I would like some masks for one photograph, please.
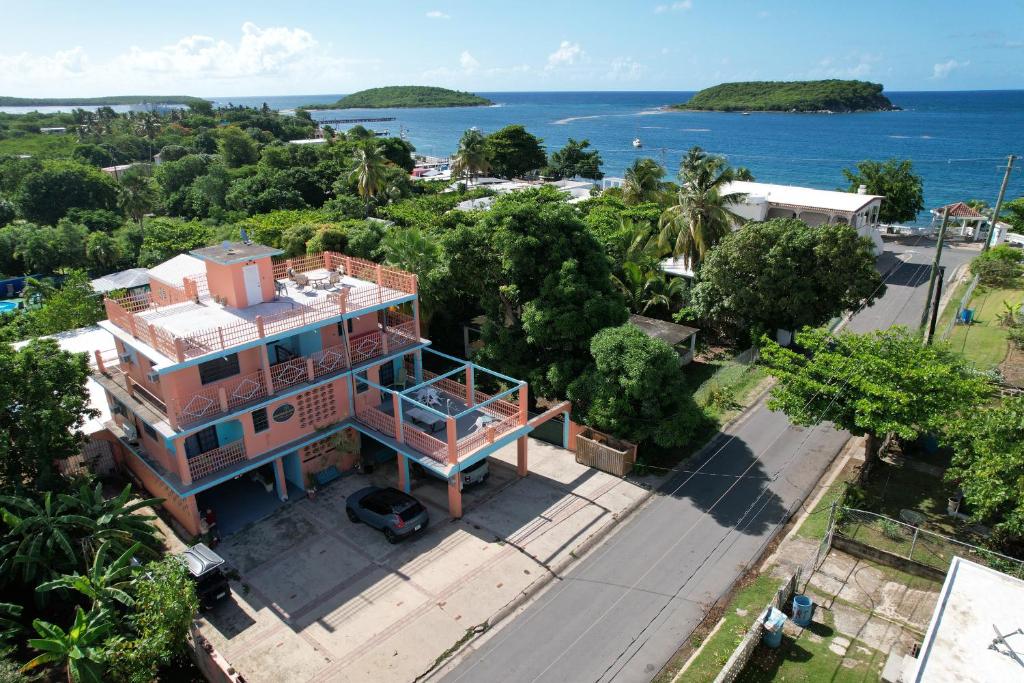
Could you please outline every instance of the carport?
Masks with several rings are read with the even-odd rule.
[[[240,474],[220,484],[196,494],[196,500],[201,518],[205,516],[207,509],[212,509],[216,517],[220,537],[235,533],[248,525],[266,518],[279,508],[287,503],[287,498],[282,499],[277,490],[275,479],[274,464],[271,462]],[[303,491],[285,479],[287,486],[287,497],[299,497],[303,495]]]

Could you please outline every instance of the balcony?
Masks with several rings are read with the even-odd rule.
[[[312,383],[341,375],[353,367],[416,345],[420,341],[416,336],[416,323],[414,319],[399,313],[388,312],[385,325],[379,329],[350,339],[351,352],[342,344],[331,346],[306,356],[302,356],[269,366],[269,373],[261,369],[246,375],[238,375],[206,386],[189,397],[172,401],[172,413],[179,426],[191,427],[219,416],[259,403],[272,396],[305,383]]]
[[[522,383],[493,395],[475,389],[475,375],[489,374],[508,379],[467,362],[463,367],[439,375],[423,370],[423,382],[404,390],[389,389],[357,377],[357,386],[379,391],[382,399],[378,405],[364,407],[356,413],[355,420],[390,441],[405,445],[435,462],[440,467],[456,464],[496,441],[526,426],[527,418],[525,407],[528,386]],[[401,413],[401,423],[395,416]]]
[[[239,440],[209,451],[204,452],[188,459],[188,466],[191,479],[195,481],[230,467],[237,463],[245,461],[247,457],[244,442]]]
[[[167,301],[156,301],[148,294],[104,300],[109,322],[160,353],[171,362],[179,362],[235,347],[323,321],[368,309],[407,301],[417,293],[417,276],[367,261],[331,252],[324,252],[300,258],[275,261],[273,271],[277,284],[277,294],[274,300],[243,308],[234,308],[214,300],[210,295],[204,278],[185,278],[182,288],[171,289]]]

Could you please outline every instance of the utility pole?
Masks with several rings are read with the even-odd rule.
[[[939,313],[943,288],[943,284],[945,277],[945,266],[939,266],[939,276],[936,283],[936,290],[932,305],[932,309],[930,315],[930,321],[927,333],[925,339],[925,344],[930,344],[934,341],[935,330]]]
[[[1007,165],[995,205],[993,210],[989,234],[983,247],[983,251],[987,251],[990,247],[992,243],[1005,193],[1016,156],[1011,153],[1008,157]]]
[[[939,267],[949,215],[949,208],[947,205],[943,210],[942,222],[939,231],[935,257],[931,269],[926,302],[922,314],[919,328],[925,335],[925,341],[927,344],[927,334],[925,330],[930,313],[935,285],[935,281],[939,271]]]

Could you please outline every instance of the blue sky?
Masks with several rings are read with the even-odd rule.
[[[166,3],[115,0],[93,3],[52,0],[44,4],[0,0],[4,39],[0,45],[0,94],[22,96],[76,96],[126,93],[222,96],[337,93],[388,84],[428,84],[480,91],[527,90],[693,90],[723,81],[825,78],[860,78],[884,83],[888,90],[946,90],[1024,88],[1024,0],[983,0],[974,4],[944,0],[784,0],[710,0],[491,2],[473,1],[326,2],[315,0],[235,3],[185,0]]]

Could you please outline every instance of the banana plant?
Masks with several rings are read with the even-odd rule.
[[[64,669],[69,683],[104,683],[103,642],[113,629],[107,612],[93,610],[87,613],[80,607],[76,607],[74,622],[67,631],[54,624],[39,619],[33,620],[33,627],[40,637],[27,641],[30,647],[43,652],[22,667],[25,673],[45,664],[56,664]]]
[[[77,591],[91,600],[93,609],[114,608],[113,602],[131,607],[133,600],[126,590],[131,581],[132,567],[131,562],[134,555],[142,547],[141,543],[136,543],[109,564],[105,563],[108,553],[114,545],[109,541],[105,541],[99,548],[87,573],[83,575],[77,574],[65,575],[53,580],[42,583],[35,588],[38,593],[64,589]]]

